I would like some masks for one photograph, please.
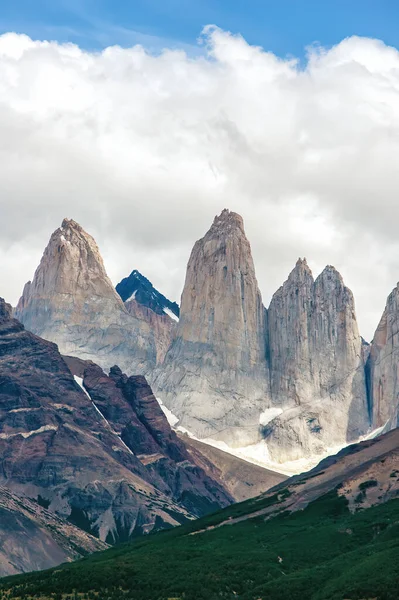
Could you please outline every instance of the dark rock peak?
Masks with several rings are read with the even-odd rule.
[[[177,317],[179,317],[179,307],[177,303],[169,300],[155,288],[150,281],[137,270],[133,270],[129,277],[125,278],[116,286],[116,290],[124,302],[134,299],[138,303],[147,307],[157,314],[162,315],[167,314],[166,309],[170,311]]]
[[[0,318],[1,320],[5,319],[7,320],[11,318],[12,314],[12,306],[5,302],[4,298],[0,298]]]

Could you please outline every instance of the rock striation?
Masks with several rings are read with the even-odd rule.
[[[399,426],[399,302],[399,283],[388,297],[385,309],[374,336],[369,353],[367,365],[367,373],[369,385],[370,399],[369,404],[373,427],[388,430]]]
[[[180,319],[174,332],[173,339],[162,366],[158,371],[154,384],[159,395],[167,406],[180,420],[180,425],[201,438],[210,437],[228,440],[229,445],[240,444],[257,441],[259,433],[259,416],[269,397],[269,378],[266,360],[266,315],[258,287],[249,243],[244,232],[243,220],[239,215],[225,209],[215,220],[206,235],[195,244],[188,263],[186,278],[181,300]]]
[[[154,331],[146,320],[127,310],[108,277],[96,241],[74,220],[64,219],[60,228],[53,233],[32,281],[26,284],[21,298],[15,311],[15,316],[32,332],[56,343],[64,354],[74,354],[86,359],[94,360],[106,368],[118,362],[125,371],[140,373],[145,373],[156,364],[157,352]]]
[[[370,424],[368,413],[362,339],[359,334],[356,320],[353,296],[334,267],[328,265],[315,281],[305,259],[299,260],[287,280],[273,297],[268,312],[271,391],[273,407],[281,408],[282,413],[264,426],[263,432],[271,458],[279,462],[290,461],[322,453],[328,449],[357,440],[368,431]]]
[[[88,387],[84,392],[78,375],[76,381],[55,345],[25,330],[22,324],[11,317],[11,308],[0,298],[0,484],[18,496],[32,498],[63,519],[110,543],[128,539],[132,536],[177,524],[230,503],[232,499],[220,483],[208,476],[188,454],[184,445],[172,431],[144,377],[128,377],[115,367],[108,378],[96,364],[72,359],[71,369],[84,367],[83,380]],[[34,543],[26,552],[35,552]]]
[[[164,360],[167,351],[171,344],[174,331],[176,327],[176,320],[165,313],[161,314],[155,312],[150,308],[140,303],[134,298],[125,302],[125,306],[128,313],[138,320],[147,324],[150,329],[151,335],[155,348],[155,360],[156,364],[162,364]],[[150,369],[147,376],[152,377]]]

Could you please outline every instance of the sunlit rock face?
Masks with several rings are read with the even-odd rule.
[[[145,373],[156,364],[157,353],[153,330],[147,321],[139,318],[127,310],[108,277],[96,241],[74,220],[64,219],[62,226],[53,233],[32,281],[27,283],[14,315],[31,331],[58,344],[62,353],[69,354],[96,361],[104,367],[109,367],[116,363],[131,373]]]
[[[166,355],[164,363],[155,380],[156,389],[166,404],[180,419],[180,425],[202,438],[210,436],[217,439],[225,439],[231,445],[255,442],[259,435],[259,414],[270,401],[269,378],[266,357],[266,314],[258,287],[249,243],[245,234],[242,218],[234,212],[223,210],[204,237],[195,244],[188,263],[185,283],[182,295],[179,322],[176,327],[171,345]]]
[[[373,339],[367,365],[368,376],[370,384],[370,408],[374,428],[384,427],[390,429],[399,426],[399,283],[388,297],[385,309]]]
[[[300,259],[284,284],[273,297],[268,311],[269,333],[269,348],[272,402],[283,410],[281,414],[266,425],[263,432],[272,458],[280,462],[297,459],[324,452],[330,447],[338,446],[357,439],[368,431],[370,425],[368,413],[363,344],[357,328],[353,296],[334,267],[327,266],[315,281],[305,259]]]
[[[105,369],[117,363],[129,375],[146,375],[156,394],[178,420],[178,426],[200,438],[226,442],[230,448],[240,448],[259,443],[267,444],[267,454],[271,461],[278,463],[316,456],[355,440],[387,422],[397,423],[397,404],[389,398],[396,397],[396,293],[392,293],[372,347],[363,342],[357,327],[353,296],[334,267],[328,266],[315,281],[305,259],[300,259],[284,284],[274,295],[267,311],[263,305],[257,282],[249,241],[246,237],[242,217],[225,209],[214,221],[208,232],[195,244],[189,259],[180,308],[157,291],[136,269],[114,289],[107,275],[96,242],[75,222],[66,218],[52,236],[32,282],[26,285],[15,314],[30,330],[58,344],[62,353],[92,360]]]

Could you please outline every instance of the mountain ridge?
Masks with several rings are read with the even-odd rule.
[[[315,280],[305,259],[300,258],[286,280],[273,296],[268,309],[264,308],[257,282],[250,244],[246,237],[242,216],[225,208],[201,239],[197,241],[189,259],[178,322],[165,313],[165,298],[137,270],[124,280],[124,305],[121,297],[106,284],[108,280],[95,242],[81,227],[68,220],[54,233],[33,281],[25,290],[16,313],[34,331],[41,333],[41,320],[47,324],[46,336],[59,343],[63,353],[88,358],[108,369],[117,361],[126,373],[146,375],[161,401],[179,420],[178,427],[201,439],[225,443],[243,457],[242,448],[248,448],[248,457],[258,450],[273,463],[282,464],[319,456],[364,437],[381,426],[392,427],[399,421],[398,408],[389,399],[395,395],[395,366],[399,360],[395,347],[384,341],[394,339],[382,320],[371,347],[364,344],[358,330],[353,296],[336,269],[328,264]],[[93,270],[105,278],[98,289],[105,287],[111,298],[94,306],[90,292],[79,287],[76,293],[82,315],[73,324],[75,297],[61,294],[59,320],[53,318],[52,308],[57,312],[58,296],[53,297],[60,280],[56,274],[76,270],[76,259],[68,227],[84,238],[78,258],[88,279],[91,262],[86,256],[95,255]],[[399,309],[394,292],[388,309],[390,324]],[[56,258],[53,266],[44,258],[50,254]],[[48,297],[42,293],[43,284]]]
[[[95,593],[100,600],[110,595],[141,600],[151,600],[155,597],[194,600],[215,600],[219,598],[249,600],[303,600],[328,600],[377,598],[381,600],[393,600],[397,597],[399,534],[399,469],[391,471],[391,465],[398,465],[399,449],[399,429],[377,439],[352,446],[320,464],[316,469],[286,481],[256,498],[232,506],[169,532],[164,532],[119,548],[99,553],[90,558],[51,571],[10,578],[0,581],[0,588],[4,598],[11,594],[24,600],[35,595],[47,599],[51,593]]]

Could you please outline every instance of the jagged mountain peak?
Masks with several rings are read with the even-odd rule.
[[[78,294],[85,294],[90,293],[97,296],[111,298],[123,307],[105,270],[104,264],[98,247],[93,237],[82,228],[79,224],[72,220],[64,219],[61,226],[54,231],[44,252],[40,263],[36,271],[32,282],[28,282],[17,309],[17,315],[22,303],[27,301],[26,296],[38,293],[42,295],[47,293]]]
[[[175,330],[172,342],[156,381],[160,397],[171,411],[181,419],[181,425],[199,437],[218,436],[228,438],[234,428],[235,442],[254,441],[258,440],[259,416],[268,399],[268,376],[266,360],[266,316],[256,278],[250,245],[245,235],[242,218],[238,215],[225,209],[214,221],[208,232],[196,242],[189,258],[181,303],[180,320]]]
[[[213,223],[207,235],[225,235],[230,233],[235,230],[239,230],[245,236],[243,218],[239,214],[229,210],[225,207],[219,215],[215,216]]]
[[[179,307],[177,303],[169,300],[155,288],[149,280],[136,269],[128,276],[116,285],[116,290],[124,302],[134,300],[140,304],[147,307],[157,314],[162,315],[166,314],[173,318],[178,319],[179,315]]]
[[[138,373],[146,372],[156,361],[155,333],[151,329],[144,315],[136,315],[129,313],[107,274],[100,251],[94,238],[72,219],[64,219],[60,227],[53,232],[31,283],[26,284],[21,298],[15,311],[15,316],[24,324],[27,329],[47,339],[56,342],[64,353],[95,360],[105,367],[109,366],[109,361],[118,361],[125,370],[135,369]]]
[[[64,218],[61,225],[61,230],[71,228],[69,229],[74,229],[78,231],[83,231],[83,228],[79,223],[72,219],[66,218]]]
[[[286,292],[294,287],[297,291],[298,289],[297,295],[299,295],[299,289],[303,287],[303,293],[308,294],[304,290],[309,290],[314,283],[313,273],[307,263],[306,258],[298,258],[295,266],[289,274],[286,281],[283,284],[274,294],[271,301],[271,305],[289,292]]]
[[[327,265],[316,279],[316,282],[321,279],[334,280],[338,281],[341,285],[344,285],[343,277],[340,273],[335,267],[331,265]]]
[[[304,256],[304,258],[299,257],[296,263],[296,267],[308,267],[307,260]]]
[[[308,265],[306,258],[298,258],[294,268],[291,272],[289,276],[289,278],[291,277],[296,278],[298,275],[303,276],[308,276],[312,278],[313,278],[312,272],[309,266]]]

